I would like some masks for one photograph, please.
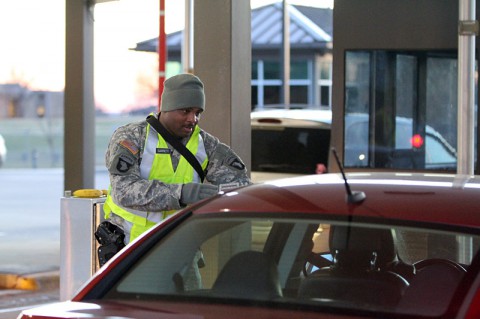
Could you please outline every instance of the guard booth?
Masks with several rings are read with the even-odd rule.
[[[457,167],[458,149],[458,66],[459,17],[459,0],[429,0],[409,1],[387,0],[335,0],[333,16],[333,92],[332,146],[337,150],[347,171],[421,171],[425,172],[434,171],[455,173]],[[475,152],[475,171],[478,172],[478,152]],[[478,94],[477,84],[474,91]],[[476,131],[473,136],[478,140]],[[475,116],[478,123],[478,112]]]
[[[98,244],[95,238],[94,234],[97,227],[104,219],[103,207],[106,197],[92,198],[76,198],[67,194],[61,199],[60,238],[60,301],[69,300],[86,281],[90,279],[99,268],[99,264],[97,252]]]
[[[462,127],[459,118],[460,111],[459,94],[467,95],[473,92],[459,91],[459,11],[461,0],[404,0],[335,0],[333,16],[333,103],[331,143],[341,157],[346,171],[440,172],[455,173],[459,170],[460,157],[463,143],[458,137],[468,127]],[[427,245],[456,245],[458,255],[462,256],[461,238],[452,238],[447,242],[438,243],[439,238],[423,242]],[[478,98],[478,83],[475,83],[475,120],[478,124],[478,113],[476,109]],[[474,171],[478,174],[478,152],[472,152]],[[477,142],[472,139],[468,141],[477,150]],[[478,141],[478,131],[475,126],[474,138]],[[478,8],[475,20],[478,20]]]

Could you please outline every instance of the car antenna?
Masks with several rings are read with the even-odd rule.
[[[340,170],[345,183],[345,187],[347,192],[347,203],[355,204],[357,203],[361,203],[366,197],[365,193],[361,191],[352,191],[349,185],[342,165],[340,161],[337,153],[335,149],[336,148],[331,149],[334,155],[337,164]]]

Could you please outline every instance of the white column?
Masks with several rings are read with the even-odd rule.
[[[458,108],[457,131],[457,173],[471,175],[474,173],[474,119],[475,57],[475,37],[478,32],[478,25],[475,19],[475,0],[459,0],[459,25],[458,48]]]

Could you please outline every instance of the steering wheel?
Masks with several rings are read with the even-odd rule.
[[[457,263],[447,259],[437,258],[433,258],[431,259],[425,259],[414,263],[416,270],[420,271],[425,268],[429,266],[434,265],[442,264],[452,268],[459,272],[466,273],[467,271],[465,267]]]

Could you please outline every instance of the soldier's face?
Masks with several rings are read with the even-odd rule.
[[[200,116],[203,110],[196,107],[191,107],[193,108],[188,108],[166,112],[160,112],[160,122],[170,133],[179,138],[187,137],[191,135],[200,118]]]

